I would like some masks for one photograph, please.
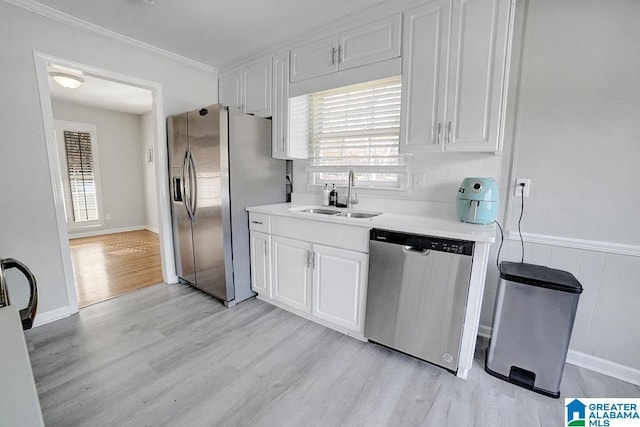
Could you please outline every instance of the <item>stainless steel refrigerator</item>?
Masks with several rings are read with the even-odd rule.
[[[285,161],[271,158],[271,120],[231,111],[219,105],[214,105],[201,109],[168,117],[168,136],[174,246],[177,272],[180,279],[221,300],[229,307],[254,295],[250,283],[250,266],[248,216],[245,210],[246,206],[285,202]]]

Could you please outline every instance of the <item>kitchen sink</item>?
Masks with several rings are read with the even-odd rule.
[[[341,212],[337,215],[350,218],[371,218],[379,215],[382,213],[376,212]]]
[[[336,215],[340,214],[340,212],[336,210],[325,209],[319,208],[308,208],[306,209],[298,210],[298,212],[302,212],[309,213],[325,215]]]
[[[350,218],[358,218],[363,219],[370,218],[378,216],[382,214],[382,212],[355,211],[328,209],[317,207],[311,207],[309,208],[298,208],[290,209],[291,211],[323,215],[336,216]]]

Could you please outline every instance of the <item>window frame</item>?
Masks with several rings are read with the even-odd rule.
[[[98,148],[97,127],[92,124],[60,120],[55,120],[55,131],[58,159],[60,164],[61,180],[63,184],[63,202],[66,224],[68,230],[77,230],[101,227],[105,225],[104,220],[100,175]],[[65,142],[64,137],[64,131],[89,133],[91,140],[91,151],[92,163],[94,174],[94,180],[98,218],[97,220],[83,221],[75,221],[72,214],[73,210],[68,166]]]
[[[398,178],[394,181],[379,181],[359,179],[359,190],[377,190],[408,191],[408,156],[402,153],[400,145],[401,131],[400,127],[401,101],[402,92],[401,87],[402,83],[401,76],[390,76],[383,78],[371,80],[312,93],[305,95],[307,123],[308,156],[305,170],[308,175],[308,186],[313,187],[322,187],[326,184],[346,187],[349,168],[353,167],[358,175],[379,173],[395,174]],[[344,94],[350,92],[357,93],[366,90],[368,85],[375,90],[384,88],[384,86],[375,86],[380,81],[386,81],[388,85],[399,86],[398,92],[397,119],[397,153],[385,157],[389,159],[397,159],[397,164],[385,166],[381,168],[377,167],[372,164],[364,165],[357,165],[358,161],[356,156],[352,165],[347,159],[344,165],[328,166],[321,166],[316,163],[320,159],[317,155],[317,147],[314,140],[313,108],[317,101],[313,98],[324,93],[329,97],[343,96],[339,93],[342,88]],[[321,174],[334,174],[343,178],[327,179],[320,179]],[[374,145],[369,140],[370,145],[363,144],[362,148],[371,149]],[[364,131],[362,135],[369,137],[374,136],[368,131]],[[321,121],[321,126],[327,125]]]

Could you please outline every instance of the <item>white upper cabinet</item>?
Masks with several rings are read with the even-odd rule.
[[[289,127],[289,110],[290,106],[289,93],[289,50],[278,54],[273,57],[273,104],[272,127],[272,157],[279,159],[303,159],[307,157],[307,149],[306,138],[298,138],[295,142],[291,137],[291,133]]]
[[[263,60],[244,67],[242,71],[243,103],[244,112],[250,114],[262,117],[271,117],[272,85],[272,60],[270,57]]]
[[[401,15],[395,15],[391,17],[373,22],[369,24],[344,32],[339,35],[338,53],[337,58],[340,69],[346,69],[363,65],[391,58],[399,57],[401,54]]]
[[[392,17],[367,24],[334,36],[327,37],[298,47],[291,50],[290,81],[294,82],[320,76],[334,72],[400,56],[401,23],[400,14]]]
[[[405,13],[403,51],[403,89],[401,139],[401,151],[406,152],[429,151],[496,151],[500,150],[501,110],[503,97],[510,4],[510,0],[437,0]]]
[[[239,111],[243,111],[241,106],[242,102],[241,89],[242,73],[240,69],[223,74],[219,76],[219,102],[221,105],[229,107],[230,110]]]
[[[238,111],[249,114],[253,114],[260,117],[271,117],[272,113],[271,109],[272,97],[272,58],[270,57],[247,65],[241,68],[222,74],[219,79],[219,102],[231,110]]]
[[[337,59],[338,49],[338,45],[337,36],[332,36],[305,45],[291,50],[290,81],[293,82],[319,76],[333,72],[338,70],[338,63]]]

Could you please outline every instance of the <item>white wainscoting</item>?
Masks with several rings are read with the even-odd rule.
[[[525,253],[524,262],[542,265],[571,272],[581,283],[583,288],[578,307],[567,362],[636,384],[640,384],[640,317],[639,313],[640,291],[640,246],[562,238],[551,236],[523,234]],[[521,261],[521,248],[518,233],[508,232],[500,260]],[[490,336],[491,326],[481,324],[478,335]]]

